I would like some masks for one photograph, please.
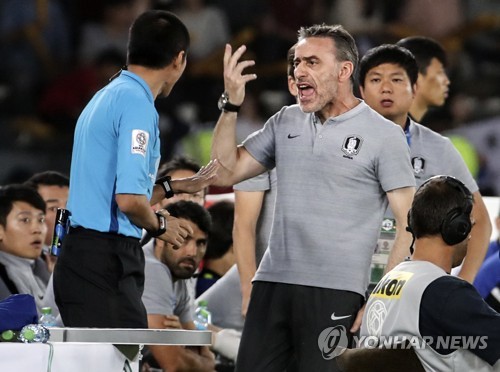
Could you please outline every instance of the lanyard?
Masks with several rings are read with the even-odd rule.
[[[410,118],[407,118],[407,121],[405,125],[404,132],[406,137],[407,143],[410,148],[411,144],[411,140],[410,125]]]

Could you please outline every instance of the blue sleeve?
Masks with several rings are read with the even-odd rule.
[[[485,259],[489,258],[490,256],[495,255],[500,259],[500,240],[498,237],[497,239],[491,242],[490,242],[487,253],[486,254]]]
[[[485,260],[479,269],[473,284],[483,299],[485,298],[491,293],[492,289],[499,285],[500,281],[500,258],[495,254],[485,259]]]
[[[118,146],[117,169],[116,194],[124,193],[133,194],[146,195],[150,194],[152,182],[150,181],[156,176],[151,173],[150,163],[151,153],[155,145],[158,136],[157,132],[158,130],[156,122],[157,114],[152,108],[140,103],[130,102],[130,101],[125,104],[116,126],[118,133]]]
[[[465,342],[470,342],[468,350],[491,365],[495,364],[500,358],[500,314],[496,312],[487,305],[472,285],[467,282],[452,276],[444,276],[431,283],[426,289],[422,297],[420,309],[420,321],[419,326],[421,335],[433,337],[433,341],[439,336],[459,336]],[[450,354],[454,350],[436,347],[435,341],[430,345],[439,353],[443,355]],[[475,345],[471,341],[478,341]]]

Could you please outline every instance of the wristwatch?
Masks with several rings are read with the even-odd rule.
[[[227,92],[223,92],[218,102],[218,107],[221,111],[228,112],[239,112],[241,106],[234,105],[229,102],[229,96]]]
[[[157,212],[155,212],[156,215],[158,219],[159,224],[159,228],[155,231],[154,232],[148,231],[149,234],[153,237],[157,237],[165,233],[167,229],[167,221],[165,217],[161,213]]]
[[[169,176],[164,176],[156,181],[155,184],[156,184],[160,185],[163,189],[165,193],[165,197],[168,198],[170,198],[174,196],[174,192],[171,185],[171,177]]]

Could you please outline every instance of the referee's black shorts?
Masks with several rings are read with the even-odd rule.
[[[130,328],[148,328],[146,311],[141,299],[144,287],[144,255],[138,239],[81,228],[72,228],[63,241],[63,245],[54,270],[54,287],[55,299],[65,326],[72,327]]]

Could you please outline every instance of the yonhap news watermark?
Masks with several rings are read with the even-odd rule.
[[[354,337],[357,347],[366,348],[405,349],[413,348],[416,349],[424,349],[431,346],[435,349],[446,349],[450,350],[467,349],[486,349],[488,336],[424,336],[420,337],[416,336],[408,336],[403,335],[399,336],[364,336]]]
[[[358,348],[373,349],[377,348],[390,349],[423,349],[427,348],[451,350],[466,349],[470,350],[477,349],[482,350],[487,348],[488,336],[421,336],[404,335],[376,336],[359,336],[353,335],[353,347]],[[348,340],[346,328],[341,325],[330,327],[322,331],[318,338],[318,346],[324,359],[332,359],[341,354],[348,347]]]

